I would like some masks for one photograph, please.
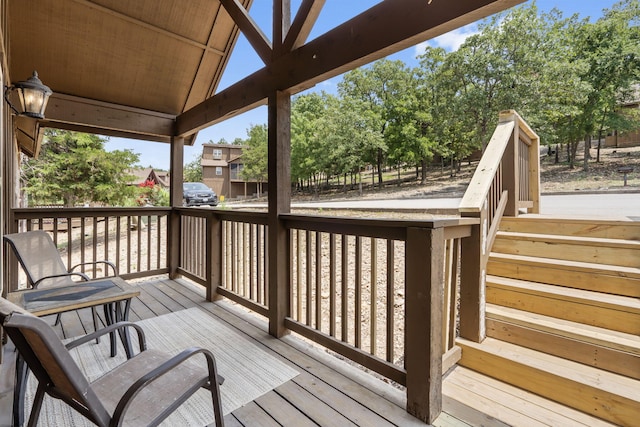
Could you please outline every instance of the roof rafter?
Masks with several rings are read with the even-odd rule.
[[[296,49],[305,43],[326,1],[327,0],[303,0],[301,5],[287,34],[283,43],[283,51],[286,52]]]
[[[266,103],[268,96],[277,90],[296,93],[322,81],[432,38],[523,2],[525,0],[459,0],[455,2],[416,0],[396,0],[382,2],[312,41],[292,51],[273,59],[267,66],[181,114],[176,119],[176,131],[179,136],[188,135],[218,122]]]
[[[249,15],[248,11],[239,3],[239,0],[220,0],[220,2],[240,29],[263,62],[267,64],[271,61],[272,51],[271,43],[258,26]]]

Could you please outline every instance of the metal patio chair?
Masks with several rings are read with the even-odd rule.
[[[147,349],[144,333],[140,326],[130,322],[120,322],[64,345],[48,323],[0,297],[0,323],[39,383],[27,426],[36,426],[45,394],[61,400],[98,426],[155,426],[171,414],[201,387],[210,389],[216,426],[223,426],[219,386],[223,379],[217,375],[216,362],[211,352],[205,349],[194,347],[185,350],[174,356],[152,349]],[[137,332],[140,352],[94,381],[90,383],[70,354],[69,350],[119,328],[132,327]]]
[[[84,281],[91,280],[85,273],[73,271],[79,267],[87,265],[105,265],[105,275],[108,276],[107,271],[112,270],[114,276],[118,275],[117,268],[112,262],[104,260],[80,263],[67,270],[58,250],[50,235],[46,232],[41,230],[31,231],[4,235],[4,240],[8,242],[21,265],[27,277],[28,283],[32,288],[65,286],[75,283],[74,278]],[[99,329],[97,314],[95,307],[91,307],[95,331]],[[59,323],[60,319],[59,313],[55,324]]]

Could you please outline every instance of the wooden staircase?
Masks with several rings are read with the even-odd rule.
[[[461,365],[618,425],[640,425],[640,222],[626,222],[553,218],[539,216],[503,217],[489,258],[486,281],[486,340],[479,344],[462,339],[457,342],[462,348]]]

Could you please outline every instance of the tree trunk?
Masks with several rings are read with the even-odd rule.
[[[383,151],[379,147],[378,152],[377,160],[378,176],[378,181],[380,185],[381,188],[382,186],[383,180],[382,171]]]
[[[362,174],[361,169],[359,169],[358,176],[359,191],[359,195],[362,196],[363,192]]]
[[[421,184],[426,184],[427,179],[427,173],[426,168],[427,170],[427,163],[425,158],[421,159],[421,171],[422,169],[421,178]]]
[[[596,163],[600,163],[601,142],[603,130],[604,129],[600,128],[598,134],[597,154],[596,157]]]
[[[589,169],[590,150],[591,146],[591,134],[587,134],[589,135],[585,135],[584,142],[584,150],[583,167],[584,171],[588,171]]]
[[[576,156],[578,145],[578,141],[574,141],[570,143],[569,142],[568,147],[569,167],[570,169],[574,169]]]

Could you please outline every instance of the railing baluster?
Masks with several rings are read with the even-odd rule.
[[[315,275],[315,298],[316,306],[315,310],[316,314],[315,326],[317,330],[322,330],[322,259],[322,233],[316,231],[315,236]]]
[[[361,348],[362,344],[361,340],[362,338],[362,265],[362,237],[358,235],[355,239],[356,242],[355,247],[355,281],[354,285],[355,289],[355,313],[354,322],[355,332],[355,348]]]
[[[330,336],[335,337],[336,333],[336,236],[334,233],[330,233],[329,238],[329,329]]]
[[[312,317],[312,282],[311,241],[311,232],[307,230],[305,233],[305,247],[306,245],[305,270],[306,274],[305,279],[305,294],[306,302],[305,306],[306,324],[310,326]]]
[[[371,249],[370,250],[370,308],[369,306],[370,314],[370,350],[371,354],[376,355],[377,353],[377,267],[377,241],[373,236],[370,240]]]
[[[395,339],[394,335],[395,327],[395,243],[392,239],[387,239],[387,254],[386,263],[387,267],[386,294],[387,301],[386,306],[386,361],[393,363],[394,361],[394,355]]]
[[[341,335],[342,342],[348,342],[348,304],[349,300],[348,295],[348,242],[349,238],[346,234],[342,234],[341,239],[341,253],[342,257],[341,262],[341,328],[342,326]]]

